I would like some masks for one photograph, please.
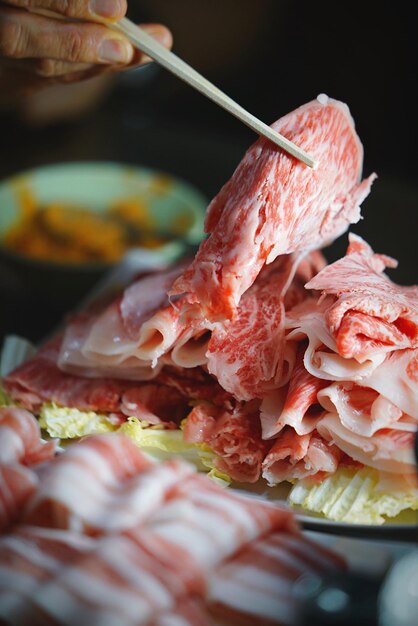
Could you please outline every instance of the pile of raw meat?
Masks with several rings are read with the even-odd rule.
[[[87,624],[117,626],[200,626],[260,624],[294,625],[297,609],[291,585],[303,574],[343,568],[341,558],[300,535],[289,512],[272,505],[237,496],[194,471],[193,467],[178,459],[155,465],[128,439],[121,435],[109,434],[87,438],[57,455],[54,442],[42,443],[36,419],[24,409],[0,407],[0,622],[8,624],[37,626]]]
[[[215,466],[236,481],[255,482],[262,476],[271,484],[308,477],[321,480],[342,466],[371,467],[411,485],[415,479],[413,441],[418,425],[418,287],[398,287],[383,271],[397,264],[393,259],[376,253],[361,238],[350,234],[347,256],[328,266],[319,250],[360,219],[360,204],[367,195],[375,175],[361,181],[363,151],[346,105],[322,96],[280,119],[273,127],[313,156],[320,165],[313,171],[261,138],[249,149],[233,175],[210,204],[206,218],[207,239],[203,241],[193,261],[153,274],[143,275],[112,302],[73,317],[63,334],[45,346],[37,355],[7,377],[3,387],[18,404],[36,412],[44,402],[109,414],[114,423],[122,423],[129,415],[169,429],[181,427],[186,442],[207,444],[216,455]]]

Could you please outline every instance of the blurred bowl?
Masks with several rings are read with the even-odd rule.
[[[66,208],[77,207],[97,213],[102,213],[118,203],[138,201],[138,209],[148,215],[147,234],[155,232],[156,238],[163,232],[167,242],[152,248],[157,262],[165,261],[170,262],[181,256],[190,245],[197,245],[203,236],[204,211],[207,205],[207,199],[190,184],[164,173],[146,168],[109,162],[80,162],[45,166],[16,175],[0,183],[0,277],[27,296],[46,297],[46,302],[53,297],[55,303],[64,302],[71,306],[84,296],[115,262],[103,261],[63,261],[42,259],[15,251],[6,245],[5,237],[22,219],[22,199],[30,197],[38,209],[54,203]]]

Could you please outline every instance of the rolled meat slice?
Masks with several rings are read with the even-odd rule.
[[[81,530],[86,534],[99,535],[111,532],[121,532],[125,529],[134,527],[145,522],[154,512],[162,506],[168,496],[178,483],[186,479],[192,473],[193,467],[179,460],[174,459],[164,464],[153,464],[127,437],[120,435],[107,435],[86,438],[80,442],[73,445],[43,472],[42,480],[37,492],[30,501],[26,509],[25,519],[28,524],[75,530]]]
[[[278,530],[291,533],[297,529],[291,512],[278,506],[274,506],[267,502],[257,501],[256,505],[253,499],[229,492],[203,476],[195,475],[177,488],[175,497],[153,517],[152,534],[157,542],[160,538],[186,551],[190,558],[207,572],[212,572],[224,561],[247,544],[265,534]]]
[[[304,362],[304,355],[307,343],[303,342],[299,345],[295,364],[286,394],[280,403],[274,401],[274,397],[278,398],[276,391],[262,403],[260,416],[263,440],[274,437],[286,426],[292,426],[298,435],[304,435],[313,431],[322,412],[318,403],[317,395],[320,390],[327,385],[327,381],[314,377],[306,368]]]
[[[40,431],[37,421],[28,411],[14,407],[0,407],[0,531],[4,531],[13,523],[20,519],[25,506],[38,488],[39,480],[35,470],[37,466],[55,457],[57,441],[44,442],[41,440]]]
[[[142,277],[126,288],[122,295],[118,297],[100,312],[88,312],[74,317],[65,330],[57,362],[61,370],[72,374],[96,377],[105,376],[126,379],[145,380],[153,378],[157,375],[160,368],[158,364],[159,357],[167,352],[174,344],[184,330],[184,326],[180,323],[178,311],[170,305],[167,294],[168,290],[181,271],[182,265]]]
[[[290,481],[302,479],[311,476],[322,476],[335,473],[343,454],[334,442],[323,437],[317,430],[304,435],[298,435],[292,427],[286,427],[277,437],[262,463],[262,476],[271,486],[284,481]]]
[[[360,463],[384,472],[392,473],[412,477],[416,477],[416,462],[414,452],[414,444],[415,432],[400,430],[393,428],[385,428],[378,431],[371,437],[358,434],[343,425],[338,414],[328,412],[317,424],[318,433],[327,441],[334,444],[351,458]]]
[[[294,591],[294,584],[302,576],[311,573],[331,572],[345,569],[345,561],[335,553],[299,534],[290,534],[277,532],[260,539],[244,549],[220,567],[210,581],[208,592],[209,611],[213,616],[229,626],[246,626],[250,624],[293,626],[298,623],[298,600]]]
[[[56,337],[45,345],[32,357],[3,379],[3,386],[12,399],[29,410],[38,411],[45,402],[52,402],[64,407],[73,407],[83,411],[93,411],[105,414],[111,414],[113,423],[123,422],[130,415],[154,424],[163,422],[171,427],[182,420],[190,410],[188,403],[190,398],[181,391],[181,387],[156,380],[150,381],[134,381],[111,378],[88,378],[64,373],[56,366],[62,338]],[[164,380],[170,380],[165,374]]]
[[[260,274],[257,280],[241,299],[236,316],[232,321],[216,324],[213,330],[208,344],[207,359],[208,370],[217,378],[222,387],[239,400],[249,400],[266,395],[269,389],[281,386],[288,373],[284,366],[285,330],[285,306],[284,301],[287,288],[297,267],[299,259],[290,255],[278,258],[275,263]]]
[[[348,382],[346,383],[334,383],[318,392],[318,401],[325,410],[331,413],[337,413],[344,427],[362,436],[372,437],[380,430],[386,428],[413,432],[418,429],[418,420],[403,413],[401,409],[375,390]]]
[[[320,290],[324,296],[330,296],[328,308],[324,312],[327,325],[336,343],[336,351],[345,358],[353,358],[361,364],[375,356],[401,349],[418,347],[418,286],[402,287],[390,280],[384,273],[385,267],[396,267],[397,262],[383,255],[375,254],[368,244],[358,236],[349,234],[350,242],[346,256],[321,270],[314,278],[307,283],[306,288]]]
[[[0,462],[5,464],[18,463],[29,466],[35,464],[48,460],[54,457],[57,445],[57,441],[42,442],[40,430],[38,423],[32,414],[25,410],[14,407],[0,407]]]
[[[231,410],[202,404],[195,407],[188,416],[184,426],[184,440],[189,443],[203,443],[210,447],[215,454],[214,464],[217,469],[239,482],[255,483],[261,474],[261,464],[269,444],[262,440],[257,402],[246,404],[239,404]]]
[[[253,283],[265,263],[270,263],[279,255],[318,248],[334,239],[360,218],[360,204],[368,194],[374,175],[361,182],[363,150],[347,105],[322,95],[317,99],[295,110],[274,123],[272,127],[313,155],[320,165],[313,171],[262,138],[250,147],[231,178],[212,201],[207,212],[205,227],[210,236],[203,241],[193,262],[174,283],[171,295],[186,294],[187,301],[201,312],[202,316],[212,321],[231,319],[235,316],[241,297]]]

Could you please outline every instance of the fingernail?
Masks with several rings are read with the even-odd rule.
[[[111,38],[102,41],[99,50],[99,57],[101,61],[112,63],[128,63],[132,60],[134,53],[133,48],[130,43],[121,39]]]
[[[166,28],[161,26],[147,25],[142,27],[146,32],[160,43],[166,47],[170,47],[172,43],[172,37],[170,31]]]
[[[90,12],[98,16],[107,18],[118,17],[122,12],[122,0],[90,0]]]

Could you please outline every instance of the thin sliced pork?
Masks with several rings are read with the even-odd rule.
[[[308,344],[304,357],[304,364],[307,371],[314,377],[326,380],[345,381],[360,381],[367,378],[384,360],[386,355],[383,351],[368,355],[368,359],[361,363],[353,358],[347,358],[339,354],[336,342],[328,327],[326,320],[326,312],[332,304],[328,297],[320,301],[313,298],[309,298],[286,313],[286,340],[299,341],[307,337]]]
[[[4,531],[10,524],[19,518],[24,507],[37,490],[39,481],[34,468],[38,465],[53,458],[56,451],[56,441],[51,441],[47,443],[41,441],[39,426],[34,417],[26,411],[15,407],[0,407],[0,531]]]
[[[75,530],[83,529],[84,534],[101,534],[136,526],[161,505],[167,492],[179,481],[184,479],[191,471],[190,467],[174,460],[167,465],[154,466],[128,438],[120,435],[100,435],[87,438],[73,445],[43,472],[42,482],[35,496],[31,499],[24,517],[28,524]]]
[[[389,354],[381,365],[372,372],[362,383],[366,386],[380,393],[398,407],[406,414],[411,416],[418,422],[418,348],[395,351]]]
[[[311,573],[344,569],[345,563],[334,553],[303,536],[280,533],[274,533],[253,543],[219,568],[216,575],[211,579],[208,593],[210,613],[229,626],[247,626],[251,624],[294,626],[298,621],[298,602],[294,592],[294,583],[302,576]]]
[[[219,381],[223,388],[239,400],[250,400],[265,395],[266,388],[278,386],[283,375],[284,329],[284,289],[293,265],[290,257],[284,264],[280,258],[276,271],[269,271],[265,280],[261,275],[253,286],[243,297],[238,308],[236,317],[230,322],[216,325],[212,332],[207,351],[208,369]]]
[[[187,391],[176,385],[165,374],[165,381],[169,384],[161,383],[155,379],[151,382],[123,380],[110,378],[86,378],[62,372],[56,365],[62,339],[58,337],[46,344],[31,358],[3,379],[3,386],[12,399],[29,410],[38,411],[44,402],[52,402],[64,407],[73,407],[83,411],[94,411],[111,415],[116,422],[122,422],[130,415],[154,424],[164,422],[170,429],[188,415],[190,409]]]
[[[383,272],[386,267],[396,267],[396,261],[382,255],[374,254],[371,248],[360,237],[349,234],[350,243],[346,256],[323,269],[306,285],[307,289],[321,290],[324,295],[334,297],[325,313],[327,325],[336,342],[336,350],[342,357],[355,359],[362,364],[374,355],[418,346],[418,287],[402,287],[395,284]]]
[[[45,530],[42,536],[28,526],[22,539],[20,533],[0,539],[0,554],[5,551],[10,563],[7,569],[9,576],[3,576],[0,567],[0,596],[2,607],[0,614],[13,623],[24,624],[50,625],[99,624],[103,626],[148,626],[158,614],[167,612],[175,608],[177,597],[192,593],[201,587],[201,577],[187,560],[187,553],[161,541],[160,545],[168,554],[163,561],[156,558],[146,544],[146,532],[137,535],[110,535],[95,541],[82,541],[88,539],[77,533],[58,531],[51,529]],[[179,563],[186,564],[188,571],[184,572]]]
[[[18,520],[24,507],[31,497],[36,491],[38,487],[38,478],[34,471],[18,463],[8,464],[0,463],[0,532],[4,532],[10,525]]]
[[[43,590],[51,580],[72,562],[95,548],[95,541],[77,533],[71,533],[51,528],[42,529],[22,525],[14,528],[12,533],[0,536],[0,619],[3,618],[6,624],[19,624],[19,626],[47,626],[65,623],[65,607],[63,594],[44,597]]]
[[[303,341],[299,346],[295,364],[284,401],[281,397],[281,402],[277,402],[277,391],[262,403],[260,416],[262,427],[262,433],[263,439],[269,439],[275,436],[286,426],[292,426],[298,435],[304,435],[313,431],[322,412],[318,403],[318,392],[327,385],[326,381],[316,378],[305,369],[304,356],[306,345]]]
[[[334,383],[318,392],[317,398],[322,407],[328,412],[337,413],[343,426],[353,432],[363,436],[372,437],[380,430],[386,428],[413,432],[418,429],[418,420],[404,414],[401,409],[375,390],[348,382],[346,383]]]
[[[130,626],[170,624],[184,618],[187,624],[205,623],[207,592],[220,567],[245,549],[244,560],[246,566],[253,557],[248,547],[253,541],[274,533],[300,550],[306,547],[290,512],[273,505],[237,495],[194,473],[191,467],[173,482],[179,465],[187,466],[177,461],[156,465],[146,461],[141,452],[122,436],[105,435],[87,439],[69,448],[53,461],[41,477],[40,493],[44,494],[51,484],[49,472],[60,472],[60,492],[50,493],[47,507],[38,494],[31,498],[26,516],[28,523],[43,522],[44,528],[22,524],[0,539],[0,618],[21,624],[55,624],[94,623]],[[84,485],[98,483],[89,503],[90,520],[119,519],[130,511],[135,511],[136,521],[132,527],[105,522],[94,537],[85,536],[93,529],[79,515]],[[73,512],[70,516],[62,508],[63,496],[75,484],[79,497],[72,500]],[[142,482],[139,490],[124,489],[115,499],[117,489],[121,482],[128,486],[133,481]],[[83,469],[84,484],[80,483],[68,466],[75,463]],[[287,575],[286,554],[281,550],[275,567],[280,570],[280,559]],[[257,563],[258,571],[268,575],[267,563]],[[107,511],[103,507],[104,501],[113,502]],[[154,489],[161,484],[165,485],[165,489]],[[329,557],[328,566],[335,566]]]
[[[117,298],[101,312],[76,316],[66,329],[64,335],[58,359],[58,366],[65,372],[95,377],[106,376],[126,379],[145,380],[155,377],[159,372],[158,361],[159,357],[170,349],[185,329],[180,322],[177,310],[171,306],[168,300],[167,291],[182,269],[180,264],[174,268],[142,277],[126,288],[122,295]]]
[[[111,412],[118,411],[122,394],[131,383],[125,384],[121,381],[103,378],[99,379],[91,379],[63,374],[56,365],[61,344],[61,337],[56,337],[40,349],[33,357],[26,361],[3,380],[5,391],[17,402],[30,410],[38,410],[44,402],[54,402],[62,406],[75,407],[81,410],[91,410],[101,412]]]
[[[231,492],[206,479],[206,477],[195,475],[178,487],[175,498],[171,499],[153,518],[153,525],[150,534],[158,543],[161,539],[186,552],[193,561],[206,571],[212,572],[223,562],[246,545],[258,538],[273,531],[297,532],[291,511],[263,501],[257,501],[256,507],[254,500]]]
[[[272,389],[276,389],[286,384],[292,375],[295,357],[296,345],[285,341],[285,310],[307,299],[308,295],[304,285],[306,279],[325,265],[325,260],[320,252],[308,254],[303,260],[298,254],[280,256],[271,264],[263,268],[253,285],[243,296],[238,307],[236,316],[233,320],[215,324],[208,344],[207,359],[208,370],[217,378],[221,386],[241,402],[265,397]]]
[[[337,470],[342,454],[340,449],[330,441],[329,443],[318,431],[299,436],[292,427],[286,427],[279,435],[263,461],[262,468],[262,476],[271,486],[284,481],[307,478],[308,476],[332,474]]]
[[[187,419],[184,428],[184,440],[189,443],[203,443],[209,446],[216,455],[214,462],[216,468],[238,482],[256,482],[260,476],[262,462],[269,444],[262,440],[257,403],[253,407],[249,402],[248,405],[238,405],[230,411],[208,405],[198,405],[192,410]]]
[[[8,464],[16,462],[25,465],[33,465],[50,459],[54,457],[56,451],[57,441],[41,442],[39,425],[31,413],[25,410],[14,407],[0,407],[0,463]]]
[[[208,209],[205,228],[210,235],[201,245],[193,262],[175,282],[171,294],[187,294],[188,303],[199,307],[203,316],[212,321],[230,319],[235,316],[242,294],[251,286],[265,263],[271,263],[278,255],[319,248],[339,235],[360,218],[360,204],[368,194],[374,175],[360,183],[363,157],[363,151],[347,106],[340,102],[322,96],[280,119],[272,127],[313,155],[319,164],[316,170],[307,167],[263,138],[259,139],[247,152],[231,178],[212,201]]]
[[[328,413],[317,423],[317,431],[326,441],[331,442],[351,458],[367,466],[372,467],[384,472],[416,476],[416,462],[414,452],[414,441],[415,433],[391,428],[381,429],[371,437],[358,434],[347,428],[342,424],[340,416],[334,413]]]

